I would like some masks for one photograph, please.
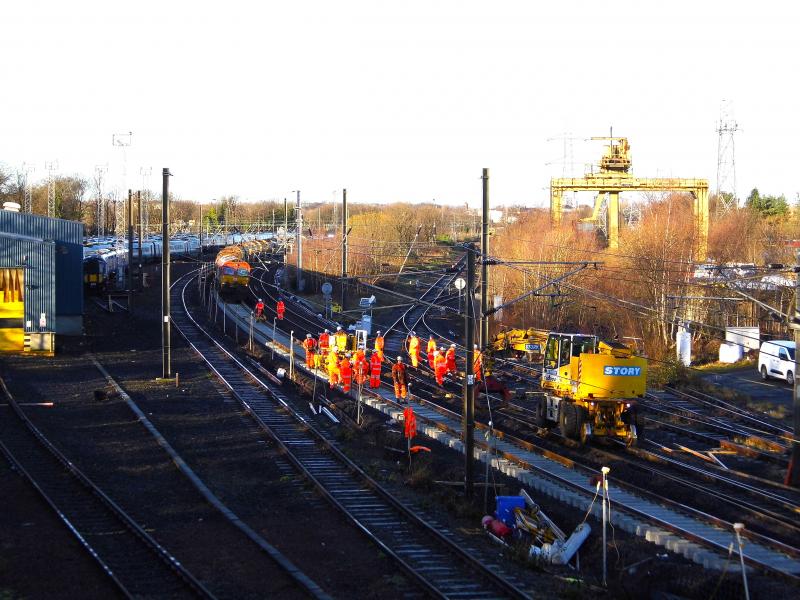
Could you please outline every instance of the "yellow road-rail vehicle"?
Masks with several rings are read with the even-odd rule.
[[[540,385],[543,391],[535,399],[536,424],[540,426],[558,425],[564,436],[585,443],[592,437],[622,438],[628,445],[635,445],[643,435],[643,426],[637,414],[637,399],[644,396],[646,389],[647,363],[645,359],[634,355],[630,348],[620,343],[599,340],[597,336],[551,332],[547,338],[544,354],[543,370]]]
[[[215,261],[215,285],[222,296],[236,300],[246,299],[249,283],[250,273],[250,265],[243,258],[242,248],[238,246],[228,246],[219,251]]]

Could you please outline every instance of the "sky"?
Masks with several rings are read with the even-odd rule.
[[[429,202],[480,205],[482,168],[489,168],[491,205],[548,206],[550,177],[583,173],[584,164],[598,160],[603,144],[588,138],[613,134],[629,138],[635,176],[708,178],[713,192],[717,175],[717,129],[722,101],[726,100],[739,129],[735,135],[736,192],[743,199],[753,187],[795,200],[800,192],[797,145],[800,133],[797,115],[800,65],[800,4],[786,1],[627,2],[437,1],[315,1],[295,2],[61,1],[11,0],[3,3],[0,55],[4,57],[0,95],[0,163],[13,170],[32,164],[35,181],[46,177],[45,163],[57,161],[59,174],[92,177],[97,166],[108,166],[105,189],[159,189],[162,167],[172,171],[170,189],[179,197],[203,201],[234,194],[244,201],[293,197],[298,189],[304,202],[333,201],[345,187],[351,202]],[[113,146],[114,134],[132,132],[129,147]]]

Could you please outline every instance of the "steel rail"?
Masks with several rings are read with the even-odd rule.
[[[653,455],[676,468],[706,477],[711,477],[732,487],[774,503],[792,514],[788,518],[773,511],[733,497],[697,483],[634,461],[629,458],[614,454],[613,459],[618,460],[623,460],[636,468],[648,470],[654,474],[662,476],[666,479],[683,485],[688,488],[703,492],[749,512],[754,516],[772,521],[789,530],[797,531],[798,527],[790,519],[795,519],[800,507],[787,498],[729,478],[718,473],[713,473],[674,459]],[[493,424],[491,429],[509,437],[506,433]],[[430,308],[426,306],[420,318],[423,322]],[[521,419],[512,415],[505,415],[510,419],[529,424]],[[433,329],[426,322],[425,325],[431,333],[435,333]],[[484,429],[490,430],[488,424],[482,424]],[[717,444],[718,440],[704,436]],[[448,341],[453,341],[444,336],[438,336]],[[439,405],[433,401],[427,403]],[[774,457],[765,454],[769,459]],[[464,347],[456,343],[459,348]],[[765,536],[766,541],[771,539]]]
[[[790,443],[794,442],[793,432],[776,424],[768,422],[756,414],[694,389],[690,392],[679,390],[671,386],[665,386],[664,389],[677,396],[685,399],[691,402],[733,414],[735,418],[739,418],[756,423],[759,425],[773,430],[773,432],[768,432],[757,427],[742,426],[756,433],[766,434],[777,437]]]
[[[732,530],[732,524],[724,520],[697,509],[616,478],[608,479],[622,489],[629,490],[635,494],[672,507],[676,510],[690,515],[726,530]],[[501,431],[491,427],[496,437],[509,442],[521,448],[541,455],[571,469],[581,469],[595,475],[599,474],[599,470],[552,451],[535,443]],[[633,507],[627,506],[612,498],[611,502],[619,509],[638,516],[708,547],[713,547],[718,550],[727,549],[712,541],[696,536],[677,525],[656,518]],[[800,549],[780,541],[750,530],[746,530],[741,534],[754,542],[763,544],[795,558],[800,558]],[[444,416],[460,421],[461,413],[430,401],[422,401],[421,403]],[[497,452],[503,457],[530,470],[539,471],[539,467],[510,452]],[[746,557],[746,561],[755,566],[787,576],[791,581],[800,581],[800,577],[774,569],[771,565]],[[460,430],[452,428],[438,421],[428,421],[432,425],[455,436],[460,436]],[[583,493],[587,493],[585,489],[566,479],[560,479],[560,483]],[[490,452],[494,452],[490,444],[477,439],[474,444]],[[476,421],[476,428],[486,431],[490,429],[488,424]],[[420,421],[427,421],[425,417],[418,414],[416,418]],[[380,399],[384,402],[395,404],[385,398]],[[558,477],[547,472],[548,477]]]
[[[456,543],[410,510],[406,506],[347,457],[322,433],[292,407],[287,398],[273,385],[266,382],[240,361],[199,324],[189,310],[184,293],[188,283],[178,299],[183,303],[184,315],[173,319],[179,332],[261,426],[276,442],[291,461],[346,518],[362,531],[429,593],[442,598],[463,594],[466,589],[470,597],[496,597],[498,592],[510,597],[525,598],[529,595],[512,582],[494,572],[496,565],[487,566],[464,550]],[[323,446],[324,453],[317,449],[317,444]],[[420,534],[428,541],[419,542]]]
[[[50,441],[33,423],[13,398],[4,381],[0,378],[0,385],[8,402],[25,429],[12,429],[7,425],[5,438],[0,447],[8,459],[27,479],[125,596],[132,598],[167,598],[196,597],[213,599],[214,595],[187,570],[182,564],[154,539],[130,516],[59,450]],[[19,453],[25,453],[26,459],[20,459]]]
[[[722,494],[718,491],[707,488],[694,482],[682,479],[674,475],[656,470],[651,467],[640,464],[625,458],[631,465],[641,469],[645,469],[662,475],[669,480],[681,483],[691,489],[708,493],[725,500],[735,506],[776,522],[790,529],[795,527],[786,522],[781,516],[767,509],[761,508],[744,501],[738,501],[732,497]],[[393,324],[391,328],[395,328],[400,322],[404,323],[409,330],[416,328],[419,322],[424,319],[430,308],[430,304],[426,303],[420,306],[415,306],[404,312]],[[785,499],[774,496],[768,493],[763,493],[755,488],[730,480],[726,480],[730,485],[738,486],[745,490],[763,495],[766,499],[781,503],[791,511],[794,505],[789,505]],[[725,526],[725,522],[711,515],[707,515],[703,512],[657,495],[650,495],[653,499],[672,503],[700,515],[702,515],[715,524]],[[781,551],[789,553],[795,552],[795,549],[778,541],[762,535],[760,541],[777,548]],[[422,312],[411,327],[405,322],[412,310],[421,308]],[[702,471],[690,465],[671,460],[673,466],[688,468],[694,471]],[[443,275],[425,294],[438,287]],[[514,437],[494,429],[506,439],[512,439]],[[717,475],[704,471],[703,475]],[[424,325],[433,333],[432,328],[426,324]],[[760,534],[748,532],[754,536],[759,536]],[[428,400],[427,405],[435,404]],[[444,336],[438,336],[444,339],[449,339]],[[453,417],[459,414],[452,412]],[[489,428],[484,423],[483,428]],[[614,456],[618,461],[620,456]],[[636,490],[635,486],[631,486]]]

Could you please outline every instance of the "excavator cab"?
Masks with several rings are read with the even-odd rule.
[[[552,333],[548,337],[545,350],[544,366],[542,378],[542,388],[554,390],[557,394],[559,390],[568,391],[572,383],[571,370],[572,357],[578,357],[582,354],[595,354],[597,350],[598,337],[588,335]]]

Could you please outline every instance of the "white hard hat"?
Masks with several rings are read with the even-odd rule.
[[[413,336],[417,334],[413,331],[411,331],[411,335]]]
[[[402,362],[403,358],[402,360],[402,356],[398,356],[397,359],[398,362]]]
[[[325,328],[324,333],[329,333],[329,331],[330,330],[326,329]]]
[[[258,300],[258,302],[262,302],[263,301],[260,297]]]
[[[341,326],[337,326],[337,331],[341,331],[342,329],[342,327]]]
[[[379,330],[378,330],[376,335],[381,335],[381,331]]]
[[[310,333],[307,333],[306,337],[309,338],[311,338],[312,337]]]
[[[474,344],[474,348],[476,348],[477,350],[478,346],[477,344],[476,344]]]
[[[454,343],[450,345],[451,348],[455,348],[456,347],[456,343],[455,345]]]
[[[345,356],[347,357],[345,358],[349,358],[351,357],[351,353],[347,352]]]

